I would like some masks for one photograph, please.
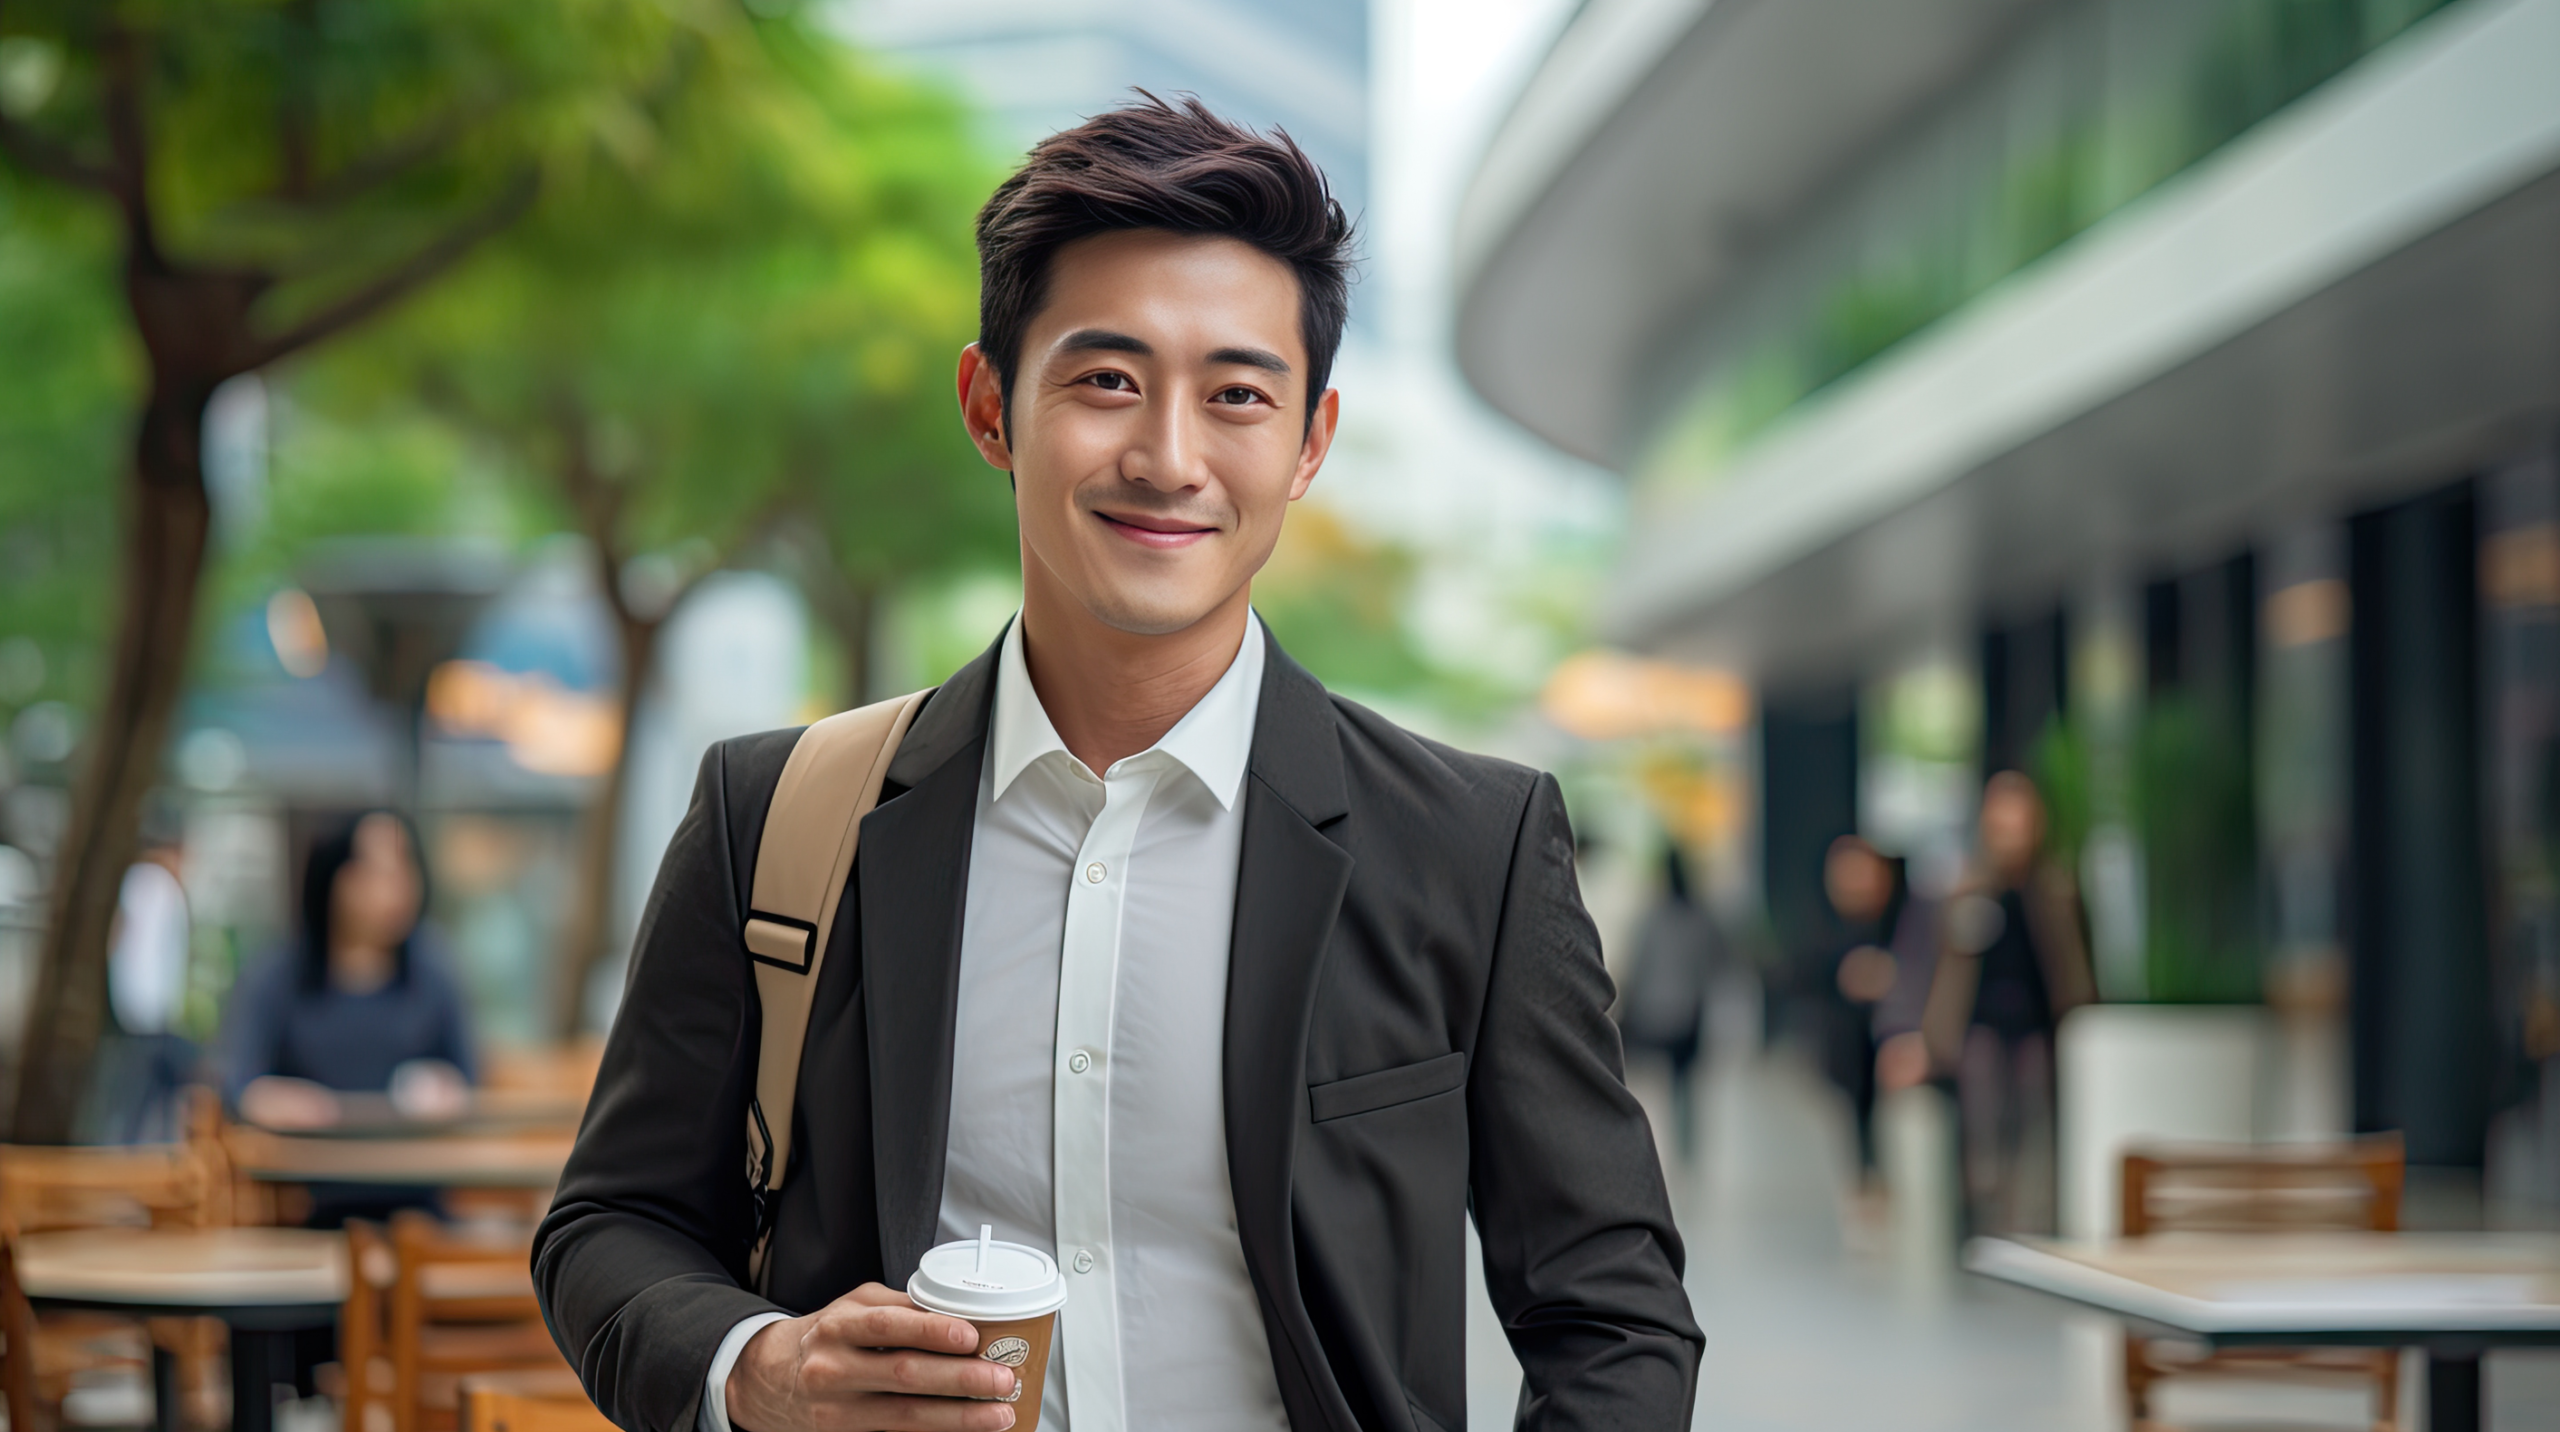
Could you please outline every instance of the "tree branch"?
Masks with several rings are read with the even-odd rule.
[[[484,240],[507,228],[529,208],[539,189],[539,172],[529,167],[520,171],[495,201],[371,283],[272,338],[254,344],[237,366],[239,371],[255,370],[373,316],[444,272]]]
[[[123,212],[127,227],[129,254],[154,268],[166,268],[157,240],[156,223],[150,206],[148,137],[142,92],[144,70],[135,34],[119,22],[109,21],[103,37],[104,118],[112,161],[113,193]]]
[[[343,203],[406,175],[446,153],[489,107],[482,106],[444,116],[345,164],[330,173],[289,185],[272,197],[298,206],[324,207]]]

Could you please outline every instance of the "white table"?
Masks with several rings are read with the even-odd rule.
[[[293,1334],[333,1326],[348,1290],[347,1244],[342,1234],[317,1230],[269,1228],[170,1230],[116,1228],[29,1234],[17,1239],[14,1270],[22,1291],[36,1308],[89,1309],[135,1316],[204,1316],[221,1318],[230,1328],[235,1432],[271,1432],[273,1384],[293,1380]],[[176,1427],[177,1382],[169,1358],[155,1349],[154,1368],[160,1427]]]
[[[1981,1239],[1968,1246],[1965,1265],[1973,1272],[2117,1314],[2138,1324],[2220,1346],[2416,1346],[2429,1357],[2430,1432],[2476,1432],[2480,1425],[2480,1358],[2490,1347],[2560,1344],[2560,1234],[2292,1233],[2275,1235],[2175,1233],[2095,1242]]]

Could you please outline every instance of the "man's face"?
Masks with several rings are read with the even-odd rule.
[[[1012,382],[1010,442],[1002,430],[996,379],[974,345],[963,354],[959,387],[972,438],[989,462],[1013,472],[1027,590],[1044,587],[1075,602],[1106,626],[1132,634],[1156,635],[1185,630],[1239,597],[1275,547],[1287,504],[1307,491],[1331,441],[1337,402],[1330,390],[1317,398],[1313,424],[1308,424],[1307,355],[1299,326],[1299,284],[1290,266],[1238,240],[1143,230],[1098,235],[1061,248],[1052,261],[1043,305],[1030,322]]]

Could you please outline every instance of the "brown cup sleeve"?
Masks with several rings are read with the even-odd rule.
[[[1016,1420],[1012,1432],[1037,1432],[1046,1369],[1049,1361],[1056,1314],[1052,1312],[1027,1319],[973,1322],[979,1334],[978,1356],[1013,1367],[1018,1377],[1015,1395],[1007,1400],[1016,1406]]]

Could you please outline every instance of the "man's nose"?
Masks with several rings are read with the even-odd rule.
[[[1150,401],[1136,441],[1122,454],[1121,474],[1129,480],[1163,492],[1195,491],[1209,482],[1204,446],[1196,426],[1205,419],[1197,403],[1180,394],[1169,400]]]

